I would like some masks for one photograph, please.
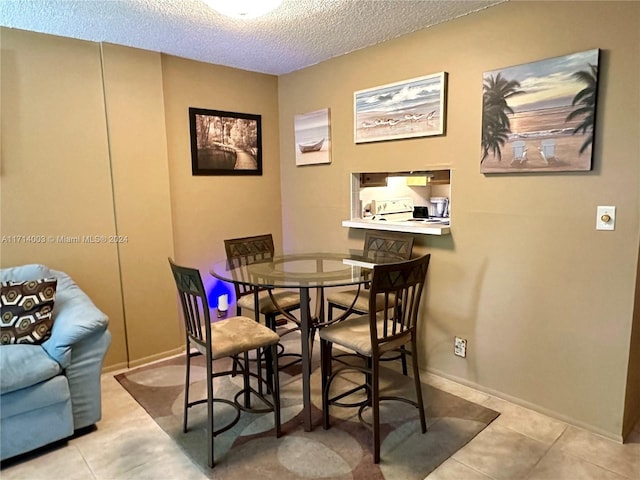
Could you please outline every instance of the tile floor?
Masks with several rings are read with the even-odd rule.
[[[423,374],[423,380],[438,388],[501,412],[501,416],[426,478],[432,480],[637,480],[640,476],[640,424],[636,427],[627,444],[621,445],[580,429],[431,374]],[[70,480],[161,479],[198,480],[206,478],[113,377],[114,373],[103,374],[103,418],[95,431],[14,462],[6,462],[0,473],[1,480]]]

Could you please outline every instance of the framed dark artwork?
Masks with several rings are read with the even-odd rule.
[[[446,102],[447,72],[442,72],[415,78],[354,92],[354,143],[361,143],[440,135],[444,135],[446,122]]]
[[[598,83],[599,48],[491,71],[483,73],[483,100],[481,154],[480,173],[505,173],[571,171],[589,171],[592,167]]]
[[[190,107],[189,112],[191,143],[192,175],[262,175],[261,115],[202,109]]]

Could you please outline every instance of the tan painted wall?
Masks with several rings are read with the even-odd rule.
[[[453,170],[452,236],[419,238],[418,249],[433,252],[424,316],[422,361],[430,369],[615,437],[620,437],[626,395],[625,425],[638,416],[638,344],[631,332],[639,238],[639,208],[640,18],[639,3],[512,2],[282,77],[274,77],[108,45],[104,45],[109,134],[107,138],[99,45],[1,28],[1,225],[3,235],[131,234],[127,246],[56,244],[2,245],[2,266],[37,261],[68,271],[110,317],[114,339],[105,364],[115,367],[129,361],[124,331],[126,314],[133,363],[165,353],[176,342],[174,290],[164,273],[164,263],[172,247],[167,231],[173,226],[173,252],[177,261],[198,266],[209,285],[208,266],[223,255],[223,238],[269,232],[287,250],[358,248],[364,233],[339,226],[349,214],[349,172],[448,166]],[[601,92],[593,172],[548,175],[482,176],[478,171],[482,71],[592,48],[602,48]],[[352,91],[439,71],[449,71],[448,129],[445,137],[353,145]],[[190,167],[188,106],[263,114],[263,177],[192,177]],[[332,109],[333,164],[295,168],[292,115],[325,107]],[[615,232],[594,232],[596,204],[618,205],[618,224]],[[145,312],[150,276],[159,305],[151,307],[155,316],[163,305],[170,309],[156,321]],[[451,355],[454,334],[469,339],[469,356],[465,361]],[[139,338],[148,328],[156,329],[147,345]],[[114,188],[110,186],[109,137],[111,141]],[[35,200],[48,193],[45,212]],[[152,262],[142,244],[151,240]],[[127,129],[133,123],[142,130],[137,136]],[[141,212],[149,196],[156,201]]]
[[[163,56],[164,96],[176,262],[199,267],[207,288],[212,288],[214,281],[209,274],[209,267],[215,260],[224,258],[224,239],[272,232],[277,248],[282,244],[278,123],[277,77],[192,61],[170,56]],[[262,115],[263,176],[192,176],[191,169],[190,137],[188,111],[189,107]]]
[[[177,351],[184,344],[178,321],[175,287],[166,261],[169,255],[186,264],[199,266],[206,284],[214,283],[208,272],[211,262],[224,256],[223,238],[272,232],[278,249],[282,243],[277,85],[277,77],[195,62],[115,45],[98,44],[16,30],[2,29],[2,235],[40,235],[49,236],[120,235],[122,243],[91,244],[50,241],[43,243],[2,244],[2,267],[37,261],[69,272],[109,317],[113,341],[104,365],[110,369],[133,366]],[[263,175],[252,177],[195,177],[191,175],[188,106],[261,114],[263,130]]]
[[[447,165],[452,168],[452,235],[445,237],[420,236],[417,249],[433,253],[422,321],[421,363],[429,369],[614,437],[621,438],[630,344],[639,237],[640,106],[640,4],[636,2],[511,2],[281,77],[279,81],[283,216],[283,227],[286,250],[361,246],[363,232],[342,228],[340,222],[349,217],[349,172],[423,169]],[[479,173],[482,88],[482,72],[594,48],[602,48],[599,105],[593,172],[532,175],[483,175]],[[358,145],[353,142],[353,91],[442,71],[449,72],[448,122],[446,136]],[[327,107],[332,111],[332,165],[295,167],[293,115]],[[616,205],[619,209],[615,232],[595,232],[596,205]],[[469,339],[467,359],[453,356],[453,336]]]
[[[173,255],[173,240],[167,147],[163,98],[161,54],[108,44],[103,44],[104,78],[109,140],[113,177],[113,193],[117,225],[119,256],[126,320],[129,360],[129,365],[133,366],[177,352],[184,342],[179,326],[174,284],[166,258]]]
[[[629,343],[630,347],[629,365],[627,376],[627,388],[625,402],[623,429],[623,436],[626,437],[640,419],[640,253],[639,255],[636,278],[635,303],[632,330]]]
[[[113,235],[116,230],[115,224],[101,70],[99,44],[2,28],[2,62],[1,93],[2,97],[1,232],[3,236],[43,235],[46,243],[2,243],[1,248],[1,263],[3,267],[29,263],[43,263],[52,268],[67,272],[109,317],[113,339],[105,361],[106,365],[126,365],[123,312],[116,245],[111,243],[63,243],[58,237],[81,237],[85,235]]]

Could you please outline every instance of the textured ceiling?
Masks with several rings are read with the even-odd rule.
[[[375,44],[498,4],[506,0],[284,0],[279,8],[259,18],[243,20],[224,17],[207,6],[203,0],[0,0],[0,25],[15,28],[98,42],[106,42],[160,52],[200,61],[277,75],[293,71]]]

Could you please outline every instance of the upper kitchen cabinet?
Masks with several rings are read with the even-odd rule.
[[[342,222],[345,227],[405,232],[434,235],[445,235],[450,233],[451,215],[451,171],[446,169],[427,171],[383,172],[360,172],[351,174],[351,218]]]

